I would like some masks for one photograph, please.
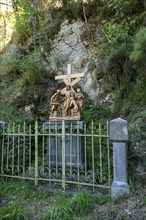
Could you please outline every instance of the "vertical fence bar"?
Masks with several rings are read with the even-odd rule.
[[[80,178],[80,151],[79,138],[79,126],[77,123],[77,169],[78,183],[78,189],[80,185],[79,186]]]
[[[23,131],[23,178],[25,175],[25,146],[26,148],[25,144],[25,140],[26,126],[25,122],[24,120]]]
[[[72,175],[72,149],[73,151],[72,143],[72,139],[73,129],[72,131],[73,128],[72,123],[71,121],[70,134],[69,132],[70,138],[70,152],[69,150],[70,154],[70,178]]]
[[[15,157],[14,153],[15,149],[14,151],[15,145],[15,123],[13,122],[12,132],[13,136],[13,138],[12,143],[13,141],[12,148],[12,177],[14,174],[14,155]]]
[[[32,132],[31,125],[30,123],[29,128],[29,167],[31,167],[31,137],[32,133],[30,132]]]
[[[0,121],[0,174],[2,174],[3,170],[3,161],[4,147],[4,122]]]
[[[38,123],[36,120],[35,125],[35,186],[39,185],[38,184]]]
[[[84,154],[85,168],[85,180],[87,177],[87,142],[86,137],[87,139],[87,135],[86,122],[84,125]]]
[[[62,124],[62,187],[65,191],[65,169],[66,161],[65,158],[66,160],[65,155],[65,123],[63,119]]]
[[[55,172],[56,170],[56,177],[58,174],[58,137],[59,139],[58,133],[57,124],[55,124],[55,141],[56,139],[55,143],[56,147],[55,145],[56,151],[56,157],[55,157],[56,159],[55,164],[56,162],[56,167]]]
[[[4,170],[3,168],[4,164],[4,146],[5,136],[5,132],[4,125],[3,127],[1,123],[0,127],[1,125],[1,137],[2,139],[0,141],[0,146],[2,144],[1,152],[0,157],[0,165],[1,169],[0,170],[0,174],[3,174]]]
[[[18,142],[17,155],[18,153],[17,162],[17,170],[19,174],[20,170],[20,123],[18,126],[18,135],[19,133],[18,138]]]
[[[51,137],[53,136],[50,136],[51,134],[50,121],[49,124],[49,133],[48,138],[49,138],[48,142],[49,148],[49,178],[51,178]],[[49,182],[49,186],[51,184],[50,180]]]
[[[102,183],[103,177],[102,163],[102,150],[101,137],[101,125],[99,122],[99,148],[100,162],[100,183]]]
[[[93,183],[93,192],[95,190],[94,186],[95,180],[95,167],[94,154],[94,135],[93,137],[94,133],[94,125],[92,120],[91,125],[91,137],[92,151],[92,167],[93,179],[92,177]]]
[[[7,164],[6,167],[8,172],[9,164],[9,149],[10,143],[9,145],[10,141],[10,124],[8,124],[7,129],[7,135],[8,139],[7,140],[7,148],[6,153],[7,151],[7,158],[6,156],[7,160],[6,158],[7,162]]]
[[[42,141],[42,163],[43,171],[44,173],[45,161],[45,157],[44,156],[45,152],[45,148],[44,144],[45,140],[44,135],[45,131],[44,133],[44,127],[43,125],[42,132],[42,136],[43,134]]]
[[[110,186],[111,177],[110,168],[110,151],[109,138],[109,127],[108,120],[106,125],[107,127],[106,131],[107,129],[107,138],[106,136],[107,143],[106,141],[107,145],[107,152],[108,156],[107,154],[108,160],[108,186]]]

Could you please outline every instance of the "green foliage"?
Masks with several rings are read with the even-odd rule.
[[[117,207],[111,207],[108,211],[108,218],[111,219],[115,219],[118,213],[118,211]]]
[[[142,106],[145,102],[146,93],[146,89],[145,85],[146,81],[146,76],[145,72],[146,66],[145,62],[146,56],[146,28],[142,26],[137,33],[134,38],[133,43],[133,48],[130,54],[129,53],[130,60],[134,63],[136,70],[137,68],[137,73],[135,73],[137,79],[135,84],[133,85],[132,90],[129,97],[129,100],[134,103],[138,103]]]
[[[101,105],[92,103],[92,101],[90,101],[87,97],[84,102],[83,120],[87,121],[85,122],[87,123],[91,123],[92,120],[96,121],[95,120],[97,121],[95,122],[99,122],[102,118],[102,121],[105,121],[103,120],[111,117],[111,113],[110,110],[109,110],[105,108]]]
[[[121,110],[123,106],[123,102],[128,93],[130,95],[134,85],[137,80],[137,75],[139,75],[138,64],[136,67],[135,64],[134,55],[136,59],[140,56],[139,53],[144,54],[145,48],[143,40],[145,37],[143,28],[139,35],[134,41],[134,37],[135,31],[142,23],[144,18],[144,9],[142,1],[140,2],[137,0],[132,1],[132,0],[125,1],[117,0],[110,1],[106,1],[99,9],[103,12],[104,19],[102,19],[101,23],[98,27],[96,36],[99,40],[98,50],[96,47],[95,50],[95,55],[99,58],[108,60],[106,68],[106,72],[105,77],[106,81],[112,88],[115,94],[115,101],[114,101],[116,108],[115,112]],[[132,49],[133,41],[134,43],[134,48],[131,54]],[[139,48],[144,48],[140,51]],[[143,64],[143,71],[145,68]],[[139,38],[139,41],[136,39]]]
[[[146,123],[141,123],[140,125],[136,125],[132,127],[131,126],[129,130],[130,138],[131,142],[135,145],[137,144],[135,143],[140,143],[140,142],[144,145],[142,146],[146,146],[145,140],[146,136],[146,132],[145,131],[146,127]]]
[[[109,16],[113,16],[113,15],[117,17],[118,18],[123,18],[124,16],[131,15],[135,13],[140,12],[143,10],[143,5],[142,1],[136,0],[126,0],[128,1],[122,0],[107,0],[104,2],[105,6],[103,7],[104,9],[105,14]]]
[[[45,68],[41,65],[39,52],[36,49],[32,54],[27,54],[25,50],[21,48],[12,48],[13,53],[8,51],[5,55],[1,55],[0,60],[0,66],[2,66],[0,74],[1,84],[0,82],[1,94],[1,105],[2,107],[0,111],[1,118],[4,120],[11,120],[14,116],[19,118],[21,114],[17,111],[19,107],[23,108],[23,106],[31,105],[33,106],[31,110],[33,115],[39,115],[42,117],[41,107],[39,111],[38,108],[43,97],[44,101],[47,87],[53,88],[53,82],[48,85],[48,80],[50,76],[50,83],[52,80],[52,76],[47,73]],[[32,117],[31,113],[28,117]],[[24,115],[25,118],[28,115]],[[51,93],[51,88],[49,92]],[[7,50],[10,51],[10,48]]]
[[[138,82],[136,82],[138,83],[134,85],[133,88],[131,95],[130,94],[131,101],[136,102],[140,102],[138,103],[144,104],[145,102],[146,93],[146,89],[145,82],[146,84],[146,79],[142,79]]]
[[[67,1],[66,4],[63,5],[62,12],[64,15],[65,16],[67,16],[67,18],[72,19],[74,18],[78,18],[80,16],[81,10],[81,5],[78,3],[74,1]]]
[[[82,215],[80,214],[86,214],[93,210],[95,203],[95,202],[92,196],[86,191],[81,191],[79,192],[74,194],[72,198],[71,199],[70,203],[71,209],[72,209],[74,213]]]
[[[5,197],[9,196],[10,193],[14,201],[24,203],[29,200],[32,200],[32,198],[40,199],[44,199],[48,197],[48,195],[49,195],[47,191],[43,189],[31,190],[31,194],[27,184],[18,183],[14,182],[8,182],[1,180],[0,182],[0,186],[1,198],[5,198]]]
[[[29,190],[24,186],[20,184],[14,183],[9,183],[8,181],[8,183],[4,181],[1,181],[0,184],[0,190],[2,193],[2,197],[5,197],[9,195],[10,194],[14,196],[16,200],[17,197],[19,202],[19,199],[23,199],[26,200],[24,199],[29,198]]]
[[[16,3],[15,8],[16,6],[16,21],[15,28],[17,35],[20,35],[20,37],[19,41],[23,42],[29,37],[32,35],[34,29],[34,25],[36,25],[36,18],[34,9],[28,0],[18,0]]]
[[[45,218],[45,220],[71,220],[75,218],[77,216],[81,216],[86,214],[93,210],[95,202],[94,198],[86,191],[81,191],[76,193],[70,198],[68,198],[63,195],[57,195],[55,199],[55,203],[53,206],[49,206],[49,210]]]
[[[39,53],[36,51],[35,51],[31,54],[26,56],[22,59],[20,64],[19,67],[22,74],[21,80],[25,82],[26,86],[28,83],[29,87],[31,85],[38,85],[41,81],[41,83],[45,82],[46,71],[45,70],[39,61],[40,57]]]
[[[40,199],[44,199],[48,197],[48,192],[46,190],[42,189],[39,189],[37,190],[33,193],[35,198]]]
[[[125,83],[128,83],[130,81],[131,77],[131,75],[126,74],[125,69],[124,71],[124,66],[127,59],[127,54],[126,45],[122,45],[117,49],[113,50],[109,56],[109,58],[107,70],[109,74],[109,79],[110,83],[112,80],[112,86],[119,89],[119,87]]]
[[[112,197],[112,200],[113,204],[118,204],[126,200],[127,200],[127,199],[129,195],[126,193],[122,195],[117,197]]]
[[[104,205],[106,203],[110,200],[110,196],[108,195],[99,195],[101,196],[97,196],[95,199],[96,203],[100,205]]]
[[[146,195],[142,195],[141,200],[144,206],[145,204],[146,206]]]
[[[19,47],[25,47],[26,54],[23,56],[19,51],[14,55],[8,54],[0,60],[0,78],[1,82],[0,89],[2,92],[1,97],[1,101],[2,108],[0,112],[2,118],[11,119],[11,114],[19,118],[20,114],[19,110],[26,106],[32,105],[31,112],[31,119],[35,116],[40,117],[43,121],[46,110],[43,111],[45,105],[44,102],[47,101],[46,95],[47,83],[46,72],[41,63],[38,53],[40,45],[45,42],[45,52],[49,54],[50,47],[48,39],[53,39],[60,29],[60,26],[64,19],[71,21],[75,19],[82,19],[86,24],[85,32],[83,35],[89,42],[95,44],[95,55],[98,59],[102,58],[108,60],[106,71],[104,77],[112,90],[115,90],[115,98],[117,105],[116,109],[120,109],[123,104],[122,102],[125,98],[124,95],[133,93],[139,102],[144,100],[145,92],[144,83],[140,83],[132,90],[132,86],[136,83],[137,75],[141,75],[140,78],[141,82],[145,82],[144,77],[145,68],[144,64],[145,56],[145,27],[139,28],[142,25],[144,17],[144,2],[136,0],[107,0],[103,1],[87,0],[87,2],[70,0],[71,1],[61,0],[42,1],[16,0],[14,6],[16,19],[15,30],[12,41],[19,43]],[[109,117],[109,113],[99,105],[90,104],[84,108],[83,119],[90,121],[94,118],[99,119]],[[39,36],[43,35],[44,40],[41,42]],[[135,32],[139,29],[139,32],[134,36]],[[9,21],[12,15],[9,14]],[[135,71],[135,61],[137,66]],[[144,69],[139,71],[139,67]],[[3,97],[8,97],[5,101]],[[143,59],[143,65],[140,64]],[[120,93],[116,92],[120,89]]]
[[[55,200],[55,204],[52,208],[50,205],[49,210],[45,218],[43,219],[48,220],[70,220],[72,219],[71,216],[72,211],[69,205],[68,199],[63,195],[57,195]]]
[[[105,78],[107,83],[114,89],[124,88],[125,84],[127,84],[135,79],[134,74],[133,67],[131,63],[129,61],[129,52],[131,51],[131,47],[132,37],[129,33],[130,31],[130,27],[128,22],[123,20],[124,21],[118,22],[114,20],[116,19],[112,19],[108,22],[104,22],[102,27],[99,28],[101,29],[100,38],[105,38],[101,42],[97,51],[95,48],[95,55],[102,58],[106,59],[108,62],[107,62]],[[98,36],[100,34],[97,34],[97,38]]]
[[[6,52],[4,54],[0,54],[0,64],[1,68],[0,73],[0,77],[4,76],[9,73],[13,74],[13,77],[16,75],[12,73],[17,73],[19,69],[19,65],[20,59],[21,58],[19,53],[18,52],[16,47],[11,47],[10,49],[9,47],[9,51],[8,53],[6,48]]]
[[[0,213],[0,219],[2,220],[6,219],[7,220],[29,220],[30,218],[29,214],[24,210],[20,204],[21,203],[16,202],[12,202],[9,206],[5,208],[1,208]]]
[[[61,13],[63,17],[68,19],[71,20],[76,19],[80,19],[84,21],[85,22],[87,22],[87,19],[92,16],[92,15],[97,13],[98,9],[98,7],[100,4],[100,2],[95,0],[87,0],[86,3],[83,3],[83,1],[78,1],[72,0],[68,1],[64,0],[60,2],[62,3]]]
[[[128,24],[121,24],[117,23],[113,20],[111,20],[111,21],[105,24],[105,31],[108,37],[108,38],[110,45],[109,45],[111,50],[113,45],[115,48],[118,44],[118,46],[120,45],[129,39],[129,37],[130,37],[128,33],[129,29]]]
[[[130,55],[130,59],[136,62],[141,60],[142,58],[145,59],[146,55],[145,56],[146,52],[146,29],[145,27],[141,27],[137,34],[135,35],[134,42],[133,50]]]

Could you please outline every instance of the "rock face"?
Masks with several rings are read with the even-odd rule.
[[[66,20],[61,26],[60,32],[55,36],[55,40],[51,42],[52,48],[51,54],[47,57],[47,59],[50,63],[50,67],[59,75],[67,72],[67,64],[70,63],[72,64],[72,73],[82,72],[86,73],[84,78],[80,83],[80,85],[84,91],[88,94],[91,99],[96,102],[99,102],[101,93],[102,93],[100,86],[100,81],[97,81],[96,76],[98,73],[98,69],[96,61],[94,61],[94,58],[91,50],[89,51],[87,46],[85,42],[82,41],[81,36],[83,34],[84,28],[84,23],[80,21],[75,21],[74,23],[70,23]],[[94,62],[94,67],[92,68],[91,66]]]
[[[101,75],[100,71],[101,68],[100,65],[94,57],[93,55],[93,51],[88,49],[88,43],[83,41],[82,40],[81,36],[83,35],[84,29],[84,23],[80,21],[75,21],[74,23],[70,23],[66,20],[62,23],[61,27],[60,32],[56,35],[54,40],[50,43],[52,48],[51,52],[47,58],[51,68],[59,75],[64,74],[62,73],[66,74],[67,70],[67,64],[70,63],[72,64],[72,73],[82,72],[86,73],[84,78],[80,83],[80,85],[85,92],[89,95],[90,99],[91,99],[95,102],[106,105],[111,108],[111,107],[113,103],[111,94],[107,94],[103,95],[103,92],[101,86],[104,83],[101,76],[101,78],[97,77],[97,75]],[[104,66],[103,69],[105,68]]]
[[[105,84],[103,78],[103,74],[106,68],[106,61],[99,61],[94,55],[94,46],[90,47],[88,41],[83,39],[84,34],[86,34],[85,23],[79,20],[70,22],[66,19],[62,24],[59,32],[54,38],[54,40],[50,40],[49,44],[51,45],[51,53],[44,53],[46,44],[43,49],[42,45],[41,51],[42,59],[41,61],[45,68],[47,72],[51,69],[53,73],[60,75],[67,73],[67,64],[72,64],[72,73],[78,73],[85,72],[85,77],[80,81],[79,85],[82,87],[83,91],[87,93],[90,99],[97,103],[101,104],[108,108],[112,109],[113,103],[113,97],[111,93],[109,94],[105,93],[103,89]],[[16,54],[18,49],[17,45],[11,44],[7,48],[6,54]],[[4,46],[4,36],[2,42]],[[2,27],[7,27],[6,25]],[[42,58],[45,57],[45,59]]]

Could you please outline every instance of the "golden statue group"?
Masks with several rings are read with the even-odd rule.
[[[71,66],[72,65],[68,64],[68,74],[66,75],[56,76],[55,79],[63,79],[66,85],[66,87],[61,90],[57,90],[57,91],[51,98],[51,112],[50,121],[70,120],[80,120],[81,114],[81,113],[83,110],[83,99],[84,97],[79,88],[78,88],[76,92],[73,87],[77,82],[79,82],[84,75],[84,73],[75,74],[71,74]],[[71,78],[77,78],[72,81],[71,82]]]

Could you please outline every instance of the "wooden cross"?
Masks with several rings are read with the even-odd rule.
[[[81,80],[81,77],[84,77],[84,73],[80,73],[72,74],[72,71],[71,64],[68,64],[67,67],[67,75],[65,75],[55,76],[55,80],[60,80],[62,79],[66,85],[66,86],[69,85],[72,87]],[[73,80],[74,81],[70,80],[73,78],[77,78]]]

